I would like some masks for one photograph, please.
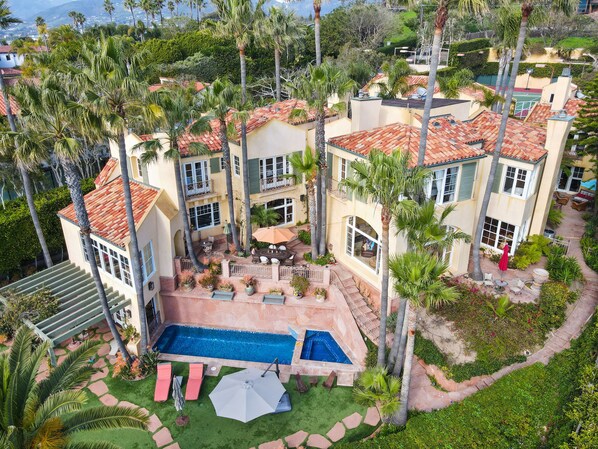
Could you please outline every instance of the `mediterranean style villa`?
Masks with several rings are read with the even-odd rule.
[[[160,158],[156,163],[142,164],[137,144],[153,136],[130,134],[126,138],[131,189],[144,276],[145,317],[138,314],[130,267],[130,239],[127,229],[117,147],[111,146],[112,156],[96,180],[96,189],[84,197],[92,225],[93,255],[84,252],[72,205],[59,212],[72,270],[89,272],[88,257],[96,257],[104,281],[113,296],[117,321],[138,326],[141,319],[147,320],[154,342],[167,323],[194,325],[230,329],[300,334],[310,329],[329,331],[356,368],[362,367],[366,350],[353,313],[328,268],[310,271],[311,284],[328,288],[328,299],[322,304],[308,299],[289,301],[283,306],[270,306],[239,293],[233,301],[213,301],[207,292],[182,292],[177,281],[185,262],[186,250],[183,237],[183,226],[177,204],[174,164]],[[389,153],[398,148],[416,157],[420,134],[423,99],[411,98],[382,99],[363,91],[350,101],[350,118],[327,113],[326,124],[328,180],[327,246],[344,272],[369,288],[372,309],[379,312],[381,208],[343,189],[338,183],[351,175],[351,162],[365,158],[373,148]],[[563,175],[560,168],[569,134],[581,100],[574,99],[575,87],[565,75],[545,88],[544,101],[536,106],[525,122],[510,118],[482,237],[482,247],[496,252],[506,240],[512,251],[531,234],[543,234],[555,187],[575,191],[577,179],[585,179],[585,174]],[[474,104],[475,93],[469,92],[471,99],[434,98],[425,163],[434,176],[427,187],[427,196],[436,202],[438,210],[455,203],[456,211],[448,217],[448,225],[471,235],[475,232],[501,116]],[[306,106],[300,100],[287,100],[253,110],[248,121],[248,168],[252,205],[260,204],[279,213],[278,227],[295,227],[308,219],[305,185],[286,176],[291,171],[289,156],[314,144],[314,116],[309,116],[298,122],[290,112]],[[212,238],[221,239],[230,223],[221,146],[217,131],[197,137],[185,136],[182,140],[184,191],[194,242]],[[259,278],[258,292],[277,286],[287,290],[291,272],[285,267],[252,265],[248,259],[243,266],[236,256],[224,256],[222,278],[238,286],[241,275],[249,273]],[[230,144],[233,192],[237,221],[243,216],[242,190],[243,172],[240,142],[233,139]],[[468,273],[472,244],[459,242],[443,254],[453,275]],[[193,140],[201,140],[211,150],[211,155],[193,156],[186,151]],[[391,229],[390,254],[407,251],[405,240]],[[73,335],[87,323],[75,320],[61,335],[49,337],[55,343]],[[292,365],[319,373],[327,364],[303,365],[293,356]],[[245,223],[235,223],[243,231]]]

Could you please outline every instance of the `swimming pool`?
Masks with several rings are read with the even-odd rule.
[[[313,331],[310,330],[306,331],[304,343],[300,359],[339,363],[346,364],[351,364],[350,360],[329,332],[321,331]]]
[[[177,325],[171,325],[166,328],[154,346],[162,353],[258,362],[269,363],[278,358],[280,364],[291,365],[296,339],[290,335],[220,329]],[[305,360],[312,360],[350,364],[351,362],[329,332],[307,330],[301,356]]]

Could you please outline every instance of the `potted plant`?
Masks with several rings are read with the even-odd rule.
[[[209,291],[213,291],[218,283],[218,276],[213,273],[211,270],[206,270],[202,274],[197,275],[197,281],[201,286]]]
[[[190,270],[183,270],[179,276],[179,282],[182,290],[185,291],[191,291],[195,286],[195,281],[193,272]]]
[[[283,295],[283,291],[281,288],[277,287],[275,288],[273,288],[269,289],[269,294],[276,295],[284,296]]]
[[[325,288],[319,287],[315,289],[315,295],[317,302],[323,303],[327,296],[327,292]]]
[[[290,282],[290,287],[293,288],[294,294],[298,299],[304,296],[305,293],[309,287],[309,280],[302,276],[297,275],[293,275]]]
[[[256,280],[254,276],[247,274],[248,275],[244,275],[240,282],[241,282],[241,284],[245,286],[245,291],[248,296],[254,295],[255,291],[255,286],[257,281]]]
[[[226,283],[222,283],[218,286],[218,290],[226,292],[232,292],[234,291],[234,287],[232,283],[228,282],[224,282]]]

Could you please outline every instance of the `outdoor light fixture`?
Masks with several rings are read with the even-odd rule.
[[[526,69],[528,76],[528,78],[526,84],[525,90],[529,90],[529,83],[531,75],[534,71],[534,69],[532,68],[528,68]]]
[[[154,286],[155,286],[153,281],[150,281],[148,284],[148,289],[149,291],[153,291],[154,290]]]

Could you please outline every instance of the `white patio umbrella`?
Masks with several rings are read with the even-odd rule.
[[[209,396],[215,408],[217,416],[230,418],[246,423],[260,416],[274,412],[285,390],[275,373],[268,371],[264,374],[261,370],[253,368],[248,369],[224,376]]]

